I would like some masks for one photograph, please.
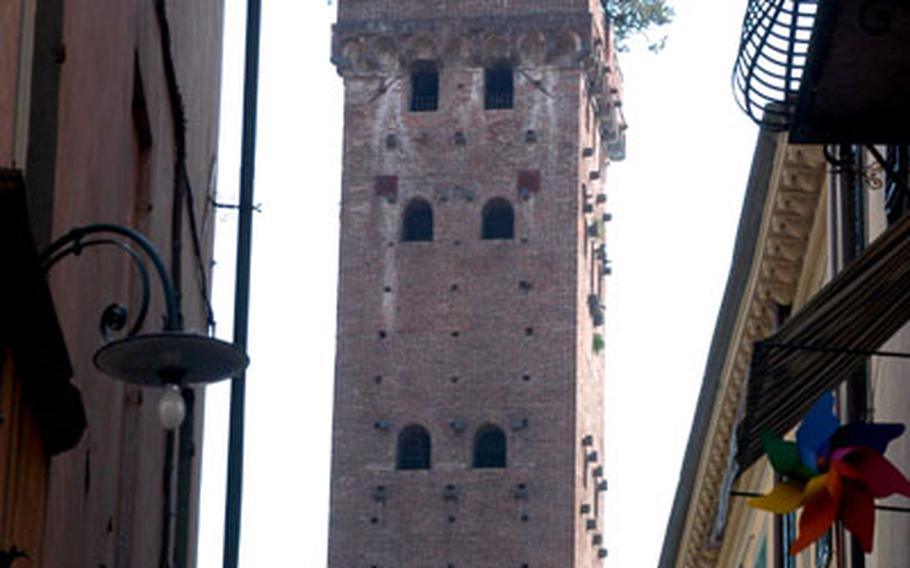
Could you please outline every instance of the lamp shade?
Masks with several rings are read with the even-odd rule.
[[[248,357],[234,345],[217,339],[187,332],[161,332],[163,333],[138,335],[109,342],[96,352],[93,359],[95,366],[103,373],[115,379],[135,384],[150,386],[159,386],[167,384],[179,384],[183,385],[212,383],[235,375],[245,369],[249,362]]]

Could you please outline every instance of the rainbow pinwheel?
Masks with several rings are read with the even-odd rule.
[[[874,499],[898,493],[910,497],[910,481],[883,456],[889,442],[904,433],[904,424],[852,423],[842,426],[833,414],[834,396],[828,393],[812,406],[797,431],[796,442],[787,441],[767,432],[763,437],[763,444],[773,467],[783,478],[768,495],[748,499],[748,506],[780,514],[790,513],[802,507],[797,538],[789,548],[793,556],[823,535],[838,518],[857,539],[865,552],[872,552],[875,512]]]

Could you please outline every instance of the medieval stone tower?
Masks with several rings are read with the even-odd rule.
[[[624,153],[619,77],[600,0],[339,0],[332,58],[345,84],[345,111],[339,296],[329,559],[329,568],[592,568],[604,558],[602,493],[607,489],[602,464],[603,276],[609,272],[603,238],[606,214],[605,167]]]

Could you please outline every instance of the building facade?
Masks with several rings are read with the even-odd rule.
[[[0,243],[4,282],[0,287],[0,478],[4,482],[0,509],[0,553],[16,552],[15,568],[194,566],[201,425],[201,393],[185,389],[191,412],[180,433],[165,433],[158,419],[159,389],[129,386],[99,374],[91,358],[100,345],[99,318],[113,302],[127,308],[131,326],[141,301],[140,278],[128,255],[115,247],[86,246],[79,256],[60,260],[46,278],[37,252],[74,227],[108,222],[141,231],[158,247],[180,291],[180,309],[186,327],[205,330],[210,320],[205,289],[211,254],[211,206],[217,145],[221,50],[222,2],[217,0],[182,3],[159,0],[130,2],[13,0],[0,3]],[[155,287],[143,331],[160,331],[163,302]]]
[[[761,127],[743,207],[728,282],[718,319],[659,567],[826,568],[880,568],[906,566],[910,557],[910,511],[905,497],[894,495],[878,500],[874,515],[875,532],[870,551],[838,521],[825,535],[795,555],[793,544],[800,530],[801,513],[775,514],[747,507],[746,496],[767,493],[780,479],[763,455],[762,436],[767,432],[790,439],[809,408],[826,393],[834,392],[836,414],[841,424],[863,422],[908,424],[910,392],[907,383],[910,323],[910,240],[908,148],[910,144],[910,116],[904,103],[910,62],[908,13],[894,4],[854,0],[807,2],[777,0],[767,3],[749,1],[733,82],[741,106]],[[905,434],[891,442],[885,455],[906,476],[910,471],[910,436]]]
[[[609,270],[604,243],[606,165],[622,157],[624,128],[621,111],[621,78],[599,0],[524,0],[507,4],[463,1],[340,0],[332,56],[345,87],[340,266],[329,555],[331,568],[532,567],[599,566],[604,556],[601,497],[606,485],[602,464],[603,277]]]

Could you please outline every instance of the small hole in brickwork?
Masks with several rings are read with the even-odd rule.
[[[529,515],[525,514],[522,514],[520,518],[522,522],[528,522],[529,520]]]
[[[389,293],[393,290],[392,289],[390,286],[385,286],[384,288],[384,292]]]
[[[450,333],[451,337],[455,338],[459,337],[460,333],[458,331],[454,331]]]
[[[519,289],[524,292],[529,292],[532,288],[533,286],[531,282],[525,280],[521,280],[518,285]]]
[[[383,377],[380,375],[376,375],[373,379],[374,383],[377,384],[381,384],[383,380]]]
[[[522,380],[526,382],[528,382],[531,380],[531,376],[529,374],[525,374],[522,376]]]
[[[456,383],[459,381],[459,377],[457,376],[452,376],[450,379],[451,383]]]
[[[378,517],[373,517],[370,519],[370,523],[373,524],[378,524],[379,520]]]
[[[387,243],[387,246],[390,248],[394,247],[394,242],[391,242],[391,241]]]
[[[532,327],[529,327],[525,328],[525,335],[528,336],[532,336],[534,333],[534,328]]]
[[[458,284],[452,284],[450,287],[450,291],[453,292],[454,292],[458,291],[459,287]]]
[[[383,339],[387,337],[387,332],[384,330],[380,330],[378,333],[379,338]]]
[[[456,246],[460,246],[461,245],[461,241],[459,240],[455,240],[453,244]]]
[[[525,563],[523,564],[521,564],[521,568],[529,568],[529,564]]]
[[[454,523],[456,521],[456,517],[454,516],[449,516],[448,518],[448,522],[450,523]]]

